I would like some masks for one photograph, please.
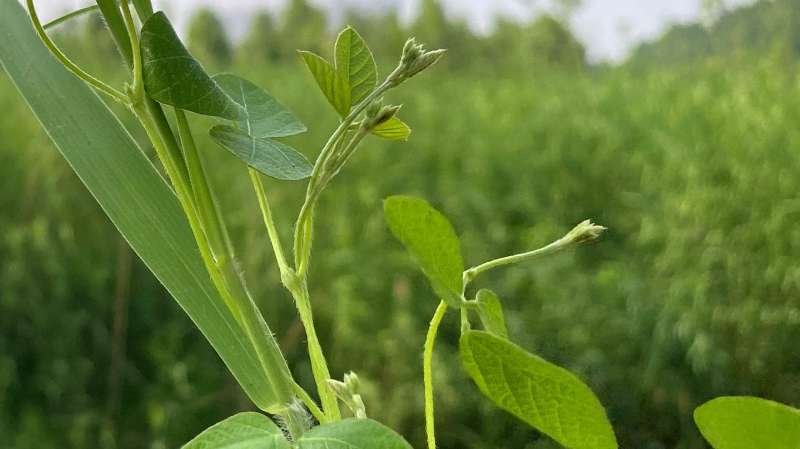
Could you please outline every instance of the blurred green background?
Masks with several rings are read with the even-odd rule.
[[[582,375],[607,407],[623,449],[706,448],[690,417],[695,406],[719,394],[748,394],[800,405],[800,77],[800,1],[766,1],[725,12],[709,23],[677,25],[618,64],[588,64],[583,47],[559,18],[543,16],[529,23],[502,21],[491,35],[475,35],[462,23],[448,20],[437,1],[425,0],[418,19],[404,27],[394,15],[347,18],[371,44],[384,74],[392,69],[407,35],[450,51],[445,62],[391,94],[387,100],[404,103],[402,115],[415,131],[407,144],[370,139],[322,199],[311,279],[316,321],[335,376],[354,369],[362,379],[369,413],[406,435],[415,447],[423,447],[421,356],[425,327],[437,303],[425,282],[384,226],[380,200],[393,193],[424,196],[449,216],[460,234],[467,264],[546,244],[587,216],[611,228],[599,242],[565,255],[492,273],[476,285],[493,287],[505,301],[512,338],[527,348]],[[215,421],[251,406],[202,336],[131,252],[46,137],[5,75],[0,75],[0,379],[0,448],[20,449],[51,447],[94,449],[175,448]],[[333,37],[324,15],[302,0],[292,0],[281,16],[255,15],[243,41],[233,44],[217,16],[203,9],[195,14],[187,31],[189,47],[213,71],[234,71],[262,85],[297,113],[311,131],[290,141],[313,158],[337,119],[294,53],[297,47],[329,55]],[[200,140],[234,235],[244,271],[301,384],[312,385],[302,330],[288,294],[282,289],[244,168],[203,136]],[[458,365],[456,315],[447,318],[436,354],[439,440],[441,449],[509,449],[553,447],[535,432],[482,399]],[[120,80],[115,51],[97,18],[59,28],[56,39],[82,64],[108,78]],[[274,208],[287,240],[305,189],[301,183],[267,181]],[[197,132],[201,137],[210,122],[197,118]]]

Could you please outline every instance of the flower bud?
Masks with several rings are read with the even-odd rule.
[[[575,226],[564,238],[575,243],[583,243],[597,239],[607,228],[603,226],[592,223],[591,220],[587,219]]]

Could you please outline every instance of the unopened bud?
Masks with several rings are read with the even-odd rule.
[[[603,226],[592,223],[591,220],[587,219],[575,226],[564,238],[575,243],[581,243],[591,241],[597,239],[607,228]]]
[[[430,51],[426,51],[423,45],[416,42],[415,38],[411,38],[406,41],[404,47],[400,62],[397,68],[390,77],[390,81],[396,85],[402,84],[401,83],[431,66],[440,60],[447,50],[441,49]]]
[[[389,120],[400,110],[401,106],[399,105],[383,105],[381,100],[377,100],[368,107],[364,121],[362,125],[366,130],[370,131],[379,125]]]

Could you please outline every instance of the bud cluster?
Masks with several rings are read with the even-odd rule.
[[[405,44],[399,65],[390,78],[391,84],[398,85],[438,62],[444,56],[446,49],[440,49],[427,51],[422,44],[417,43],[415,38],[409,38]]]
[[[366,412],[364,403],[360,394],[360,383],[358,377],[355,373],[351,372],[344,375],[343,382],[332,379],[327,379],[327,384],[329,388],[351,411],[355,417],[361,419],[366,417]]]

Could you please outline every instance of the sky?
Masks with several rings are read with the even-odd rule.
[[[571,29],[585,46],[590,60],[594,62],[604,61],[617,62],[623,60],[635,46],[644,41],[655,39],[672,24],[696,21],[702,18],[701,0],[583,0],[582,4],[570,17]],[[210,7],[218,12],[227,25],[232,38],[238,39],[246,32],[249,21],[255,11],[266,8],[272,11],[280,11],[286,0],[154,0],[156,6],[165,10],[180,30],[193,9],[202,6]],[[448,15],[465,19],[478,32],[489,32],[496,17],[526,18],[552,9],[553,0],[441,0]],[[369,12],[376,12],[388,7],[397,8],[402,19],[407,20],[413,18],[419,0],[308,0],[313,4],[325,10],[336,19],[345,8],[357,8]],[[89,4],[88,0],[36,0],[37,7],[44,19],[55,17],[69,10]],[[751,2],[753,0],[724,0],[725,6],[730,7]]]

